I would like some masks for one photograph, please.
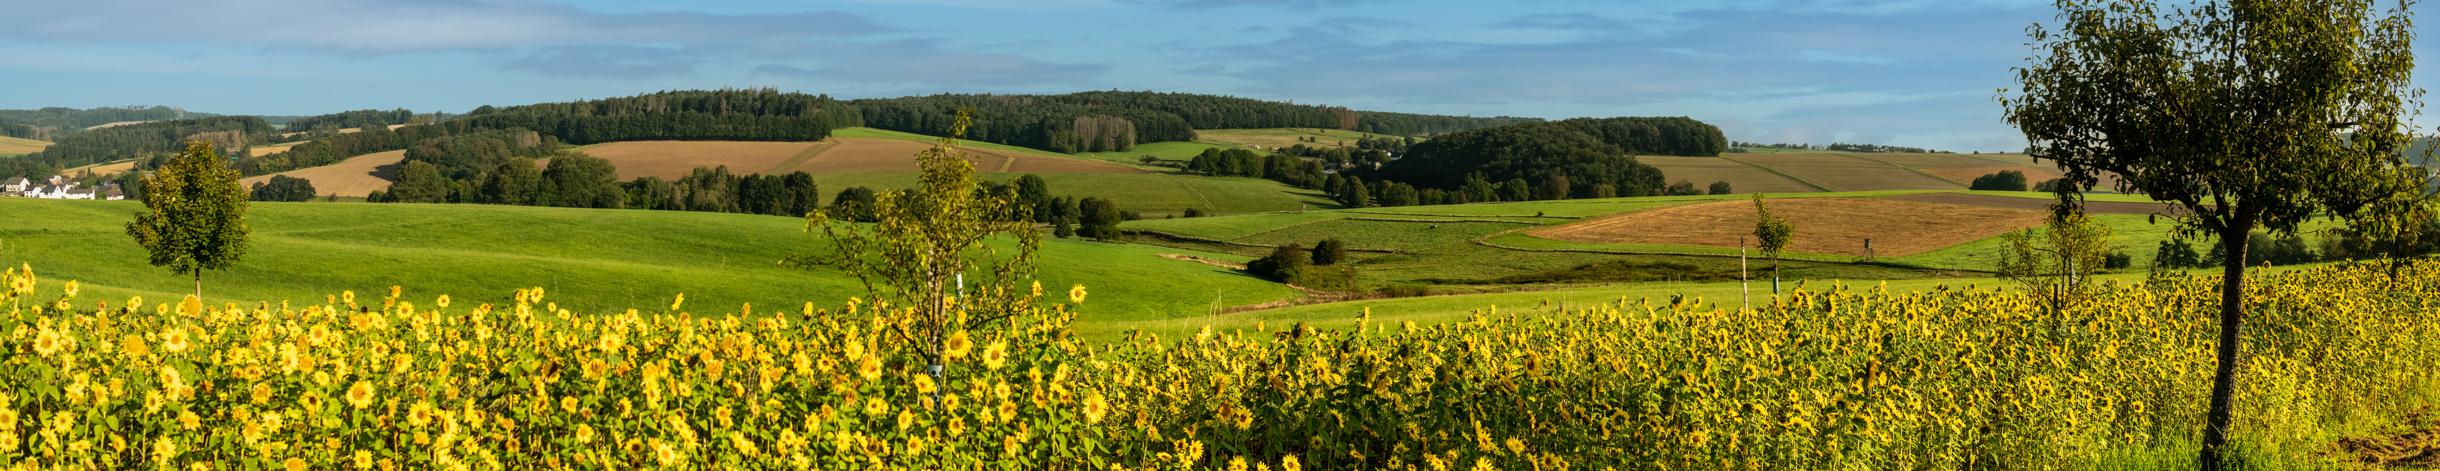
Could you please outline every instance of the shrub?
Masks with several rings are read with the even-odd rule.
[[[1971,182],[1970,190],[1998,191],[2024,191],[2028,189],[2026,176],[2022,172],[2013,170],[2005,170],[1976,178]]]

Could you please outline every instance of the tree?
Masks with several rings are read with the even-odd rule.
[[[619,208],[625,199],[625,191],[618,185],[615,166],[607,160],[581,154],[564,154],[553,158],[542,172],[537,203],[548,206],[591,208]]]
[[[878,199],[878,194],[869,187],[851,187],[840,192],[833,197],[829,212],[832,219],[860,222],[878,222],[877,218],[873,212],[873,208]]]
[[[2028,187],[2028,179],[2022,172],[2014,170],[2004,170],[1975,178],[1970,185],[1970,190],[1995,191],[2026,191]]]
[[[1313,264],[1309,257],[1309,252],[1298,244],[1292,243],[1276,247],[1272,253],[1264,257],[1248,262],[1244,271],[1254,276],[1278,282],[1291,283],[1297,279],[1299,274]]]
[[[1317,242],[1312,249],[1310,260],[1313,265],[1334,265],[1347,260],[1344,243],[1338,238],[1326,238]]]
[[[1724,195],[1734,193],[1730,183],[1725,181],[1715,181],[1708,186],[1708,194],[1715,195]]]
[[[453,182],[443,175],[435,165],[421,161],[408,161],[403,164],[398,179],[391,184],[386,201],[408,203],[438,203],[447,202],[451,195]]]
[[[476,194],[475,202],[493,204],[526,205],[535,204],[535,198],[540,186],[541,176],[533,160],[524,158],[513,158],[499,165],[486,175]]]
[[[2087,295],[2094,285],[2093,275],[2106,268],[2111,233],[2107,227],[2093,222],[2082,213],[2070,213],[2053,217],[2039,236],[2034,229],[2012,232],[2002,237],[2008,248],[2002,252],[1996,270],[2002,277],[2024,284],[2037,300],[2052,314],[2060,314]]]
[[[1572,186],[1568,177],[1562,174],[1555,174],[1544,178],[1541,185],[1537,190],[1537,199],[1546,200],[1555,200],[1566,199],[1571,196]]]
[[[146,210],[127,226],[127,233],[149,251],[149,263],[193,276],[197,299],[202,297],[201,275],[204,269],[218,270],[233,265],[245,252],[250,231],[244,217],[248,204],[236,172],[227,166],[209,143],[192,141],[185,150],[144,178]]]
[[[251,200],[259,201],[301,202],[310,200],[316,195],[316,191],[309,180],[281,175],[274,175],[266,181],[257,183],[251,187]]]
[[[944,354],[952,353],[951,339],[966,339],[965,331],[1006,324],[1008,318],[1026,310],[1040,290],[1028,290],[1018,283],[1031,277],[1041,238],[1029,222],[1001,217],[1031,212],[1008,193],[980,193],[972,162],[957,146],[970,118],[961,111],[951,133],[915,156],[921,172],[914,190],[878,196],[872,208],[879,222],[868,224],[834,220],[822,211],[807,214],[807,232],[819,232],[834,250],[829,256],[791,257],[782,263],[802,267],[831,266],[854,274],[864,286],[870,301],[904,307],[886,316],[886,335],[896,336],[929,363],[929,374],[943,375]],[[1000,248],[984,242],[993,238],[1014,238],[1014,254],[1003,257]]]
[[[1772,283],[1773,295],[1779,292],[1780,279],[1779,274],[1779,261],[1782,251],[1793,238],[1793,227],[1783,220],[1772,215],[1766,205],[1762,194],[1755,194],[1753,199],[1757,214],[1757,222],[1753,232],[1756,237],[1760,250],[1771,259]]]
[[[1504,182],[1500,187],[1500,201],[1526,201],[1531,200],[1531,191],[1530,186],[1523,178],[1515,178]]]
[[[2258,227],[2289,234],[2313,215],[2327,214],[2355,221],[2380,221],[2385,201],[2407,198],[2417,186],[2403,153],[2414,137],[2404,119],[2418,108],[2421,91],[2412,88],[2413,32],[2405,6],[2377,13],[2370,0],[2286,1],[2210,1],[2194,7],[2164,8],[2147,1],[2095,2],[2061,0],[2056,30],[2037,25],[2028,29],[2034,53],[2016,72],[2017,91],[2001,97],[2006,119],[2029,139],[2028,155],[2055,161],[2075,187],[2087,188],[2114,174],[2116,190],[2170,202],[2181,233],[2215,235],[2224,253],[2216,367],[2199,462],[2203,469],[2222,469],[2229,428],[2243,312],[2246,239]]]
[[[1077,202],[1080,226],[1077,233],[1083,237],[1100,240],[1111,240],[1117,238],[1122,234],[1116,226],[1125,218],[1114,202],[1096,197],[1088,197]]]

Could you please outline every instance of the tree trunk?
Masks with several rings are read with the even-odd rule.
[[[2224,455],[2232,413],[2233,383],[2238,361],[2238,335],[2242,313],[2244,274],[2247,268],[2246,237],[2252,231],[2248,230],[2225,231],[2221,234],[2224,257],[2222,262],[2224,270],[2220,316],[2220,331],[2216,348],[2217,364],[2211,393],[2209,413],[2200,457],[2202,470],[2222,470],[2227,463]]]
[[[199,302],[202,300],[203,295],[202,286],[200,281],[201,275],[201,268],[199,267],[193,270],[193,275],[195,295]]]

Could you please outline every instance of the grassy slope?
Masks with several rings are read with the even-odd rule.
[[[593,312],[664,305],[680,291],[698,311],[719,312],[749,301],[766,309],[794,309],[809,300],[831,306],[863,291],[848,275],[832,270],[803,271],[775,266],[786,255],[815,251],[820,245],[795,218],[705,213],[568,209],[469,205],[403,205],[256,203],[248,219],[255,232],[249,252],[236,268],[206,273],[206,290],[212,301],[320,301],[324,295],[350,289],[367,296],[394,284],[406,286],[410,299],[425,300],[446,293],[463,302],[504,302],[516,287],[546,286],[554,298]],[[1093,293],[1082,331],[1100,332],[1103,320],[1146,320],[1207,313],[1216,297],[1231,305],[1260,303],[1293,296],[1291,289],[1206,265],[1161,258],[1157,254],[1195,252],[1146,246],[1054,240],[1045,243],[1040,279],[1053,291],[1081,282]],[[191,288],[188,278],[145,264],[143,251],[123,234],[122,226],[140,206],[131,202],[71,202],[0,198],[0,213],[12,216],[0,232],[0,264],[30,263],[47,280],[82,280],[90,300],[119,302],[132,293],[165,301]]]

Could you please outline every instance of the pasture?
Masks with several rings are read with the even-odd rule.
[[[828,268],[807,270],[777,266],[781,258],[825,249],[798,218],[713,213],[520,207],[516,206],[257,202],[248,213],[253,235],[246,257],[234,268],[204,274],[208,301],[321,302],[324,296],[350,290],[367,296],[399,284],[421,297],[446,293],[468,303],[508,304],[512,290],[541,285],[566,307],[598,313],[666,305],[680,292],[704,311],[733,310],[748,302],[765,309],[791,309],[809,301],[828,303],[864,294],[853,277]],[[1165,253],[1234,260],[1228,255],[1149,246],[1053,239],[1044,241],[1039,277],[1049,289],[1084,283],[1092,289],[1096,315],[1105,320],[1148,320],[1209,314],[1216,300],[1231,305],[1272,302],[1294,295],[1289,288],[1200,263],[1164,258]],[[122,300],[131,295],[172,301],[191,285],[187,277],[145,264],[144,251],[125,235],[123,226],[142,205],[132,202],[60,201],[0,197],[0,211],[28,222],[0,228],[0,263],[33,265],[45,279],[80,280],[92,300]],[[1080,329],[1102,333],[1090,318]]]

